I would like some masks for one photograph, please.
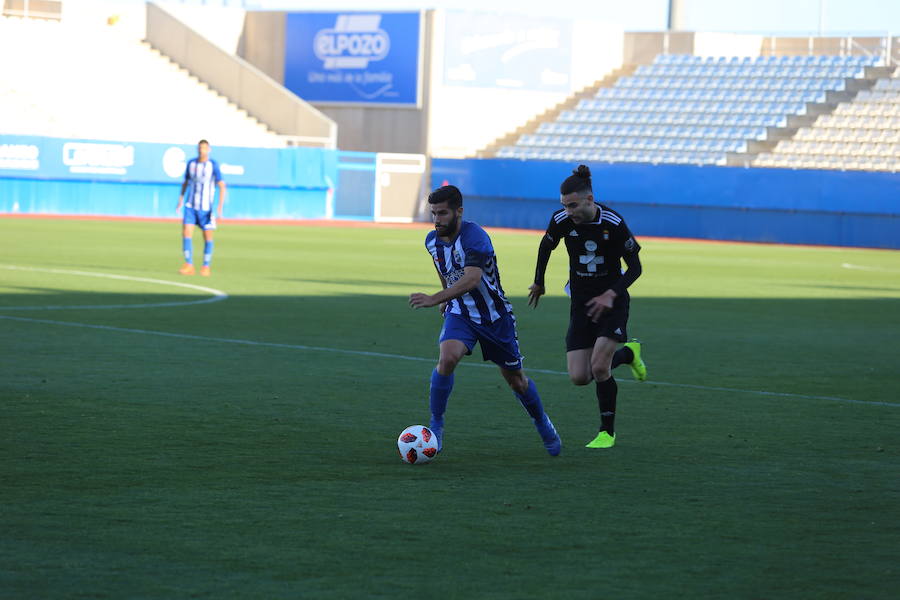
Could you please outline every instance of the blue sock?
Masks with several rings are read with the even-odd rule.
[[[432,424],[439,426],[443,426],[443,417],[453,385],[454,377],[452,373],[447,376],[439,374],[435,368],[431,374],[430,387],[430,407],[432,415]]]
[[[535,384],[532,379],[528,378],[528,388],[524,394],[514,393],[531,417],[535,420],[542,419],[544,412],[542,403]]]
[[[203,266],[209,266],[210,264],[213,251],[213,246],[214,244],[212,240],[205,242],[204,247]]]
[[[192,238],[183,238],[183,249],[184,259],[187,264],[192,264]]]

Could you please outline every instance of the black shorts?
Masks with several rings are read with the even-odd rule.
[[[566,351],[593,348],[598,337],[606,337],[621,342],[627,342],[627,324],[629,313],[630,297],[626,292],[615,299],[612,309],[604,313],[596,323],[587,317],[586,300],[573,300],[571,306],[569,328],[566,337]]]

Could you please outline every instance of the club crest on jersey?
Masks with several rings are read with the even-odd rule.
[[[454,262],[458,263],[456,264],[460,264],[462,263],[462,259],[459,253],[455,247],[452,252]]]
[[[604,229],[602,232],[603,239],[606,241],[610,240],[609,239],[609,231]]]

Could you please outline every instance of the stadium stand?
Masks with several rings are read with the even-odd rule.
[[[600,88],[592,98],[582,100],[571,110],[562,111],[554,122],[543,122],[533,134],[521,135],[515,144],[501,147],[495,156],[506,158],[726,165],[730,155],[748,152],[754,142],[767,140],[773,129],[788,127],[792,118],[830,111],[835,99],[850,95],[861,85],[853,81],[867,79],[867,69],[879,64],[880,58],[865,56],[806,56],[706,57],[664,54],[656,57],[651,65],[640,65],[632,76],[621,77],[610,87]]]
[[[217,145],[260,147],[280,147],[285,145],[281,138],[239,108],[141,41],[120,34],[115,28],[75,26],[56,21],[0,17],[0,100],[0,134],[192,144],[202,138],[210,138]]]
[[[840,103],[833,113],[820,116],[811,126],[800,128],[792,139],[780,141],[771,151],[759,154],[752,162],[753,166],[894,171],[900,170],[900,79],[883,78],[878,80],[872,89],[860,91],[852,101]]]

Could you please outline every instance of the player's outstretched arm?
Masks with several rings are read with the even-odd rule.
[[[459,297],[477,287],[482,277],[483,271],[480,267],[470,266],[466,266],[464,270],[464,275],[452,285],[435,294],[431,295],[420,293],[414,293],[410,295],[409,304],[412,308],[425,308],[435,306]]]
[[[552,252],[558,244],[558,241],[554,243],[549,236],[547,233],[541,240],[538,251],[535,273],[534,282],[529,288],[528,305],[537,308],[540,297],[545,294],[544,277],[549,261]]]

